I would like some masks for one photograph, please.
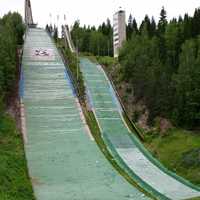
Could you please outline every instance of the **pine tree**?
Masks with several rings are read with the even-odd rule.
[[[55,41],[56,43],[58,39],[58,29],[55,25],[54,28],[54,33],[53,37]]]
[[[160,19],[158,23],[158,33],[161,34],[159,35],[164,34],[167,24],[167,17],[166,12],[164,8],[165,7],[162,7],[160,15]]]
[[[184,15],[183,26],[183,34],[184,40],[190,39],[192,36],[192,18],[188,16],[190,15],[186,14]]]
[[[151,22],[148,16],[149,15],[145,15],[145,17],[141,24],[139,29],[140,33],[141,34],[145,26],[145,28],[147,32],[149,37],[151,34]]]
[[[167,23],[167,19],[166,12],[164,8],[165,7],[162,7],[160,15],[160,19],[158,23],[158,30],[159,44],[160,54],[160,58],[163,64],[165,63],[166,59],[165,57],[166,53],[166,46],[165,42],[164,35],[166,29]]]
[[[177,97],[176,95],[177,101],[176,109],[174,111],[174,118],[176,122],[180,125],[190,128],[198,126],[200,122],[200,104],[199,100],[200,96],[200,81],[199,77],[200,71],[200,38],[196,39],[187,40],[185,43],[182,48],[182,52],[180,56],[180,64],[179,68],[178,73],[175,77],[176,89]]]
[[[156,35],[156,23],[153,17],[152,16],[150,27],[150,37],[152,37]]]
[[[1,115],[4,109],[4,104],[7,100],[10,94],[13,92],[14,86],[16,79],[16,53],[17,47],[23,43],[23,37],[25,29],[25,27],[23,23],[22,18],[18,13],[11,13],[11,12],[6,15],[5,14],[1,20],[0,18],[0,115]]]
[[[178,21],[178,23],[182,23],[183,21],[183,20],[182,16],[179,16]]]
[[[135,18],[134,18],[132,23],[133,29],[133,33],[137,34],[138,32],[138,26]]]
[[[192,36],[195,37],[199,34],[200,34],[200,9],[195,9],[195,11],[192,21]]]
[[[126,28],[127,38],[128,40],[131,39],[131,36],[133,32],[133,18],[131,14],[130,13],[128,20],[128,24]]]

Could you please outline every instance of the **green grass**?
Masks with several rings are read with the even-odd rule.
[[[180,176],[181,176],[188,180],[194,184],[200,186],[200,172],[199,168],[200,166],[196,165],[197,166],[192,166],[185,165],[183,161],[184,155],[187,152],[195,149],[200,148],[200,138],[199,134],[195,134],[191,132],[182,130],[180,129],[173,129],[168,132],[167,136],[163,137],[159,136],[159,134],[157,133],[150,133],[146,136],[145,145],[152,153],[158,160],[160,160],[163,165],[174,172]]]
[[[14,120],[7,116],[3,116],[0,120],[0,200],[35,200],[30,180],[28,176],[25,157],[22,139],[19,133],[16,129]]]
[[[109,67],[113,66],[117,64],[117,60],[115,58],[108,56],[101,56],[97,57],[98,64],[99,62],[101,65],[105,65],[103,66]]]

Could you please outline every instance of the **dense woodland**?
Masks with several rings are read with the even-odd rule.
[[[22,45],[23,43],[23,37],[25,29],[21,15],[17,13],[7,13],[9,14],[2,16],[4,17],[0,19],[0,113],[3,113],[5,103],[8,99],[8,98],[15,88],[14,85],[16,82],[16,77],[17,53],[17,49],[18,45]]]
[[[85,27],[87,26],[81,27],[80,26],[80,22],[77,20],[74,24],[73,28],[71,32],[72,36],[72,39],[74,42],[79,51],[91,53],[96,56],[105,56],[107,55],[112,56],[113,54],[113,33],[111,23],[109,19],[108,18],[106,24],[104,21],[97,29],[95,26],[89,27],[91,26]]]
[[[136,102],[142,100],[148,108],[150,114],[149,119],[151,123],[156,116],[164,117],[169,119],[176,125],[188,128],[198,128],[200,123],[200,46],[200,9],[196,9],[193,17],[186,14],[182,17],[172,19],[171,21],[167,21],[167,13],[163,7],[157,24],[152,16],[151,20],[147,14],[139,27],[135,18],[130,15],[128,20],[127,29],[127,40],[120,52],[119,59],[121,66],[121,73],[123,80],[130,84],[135,98]],[[75,22],[72,31],[72,37],[81,52],[88,52],[98,56],[112,55],[112,34],[112,30],[109,19],[106,24],[104,23],[96,29],[95,27],[81,27],[78,21]]]

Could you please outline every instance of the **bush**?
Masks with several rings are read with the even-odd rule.
[[[184,166],[192,168],[190,167],[200,167],[200,148],[196,148],[198,149],[193,149],[182,154],[182,161]]]
[[[137,122],[141,114],[140,112],[136,110],[137,111],[134,111],[132,118],[133,122]]]
[[[9,13],[3,17],[0,21],[0,89],[1,95],[5,96],[4,97],[4,100],[7,100],[7,98],[13,91],[13,85],[15,84],[16,78],[16,53],[17,47],[23,43],[23,37],[25,29],[23,24],[22,17],[17,13]]]
[[[115,65],[117,63],[115,59],[111,57],[107,56],[103,56],[105,57],[97,57],[98,62],[102,65],[106,66],[106,67]]]
[[[5,106],[3,100],[3,96],[0,96],[0,118],[2,118],[4,112]]]

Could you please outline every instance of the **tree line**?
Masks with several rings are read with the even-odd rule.
[[[143,100],[148,109],[150,114],[149,118],[150,122],[157,116],[168,118],[175,124],[182,127],[191,128],[197,128],[200,124],[200,39],[200,9],[196,9],[193,16],[185,14],[183,18],[181,16],[177,19],[175,18],[168,22],[166,12],[163,7],[160,14],[160,18],[157,24],[153,18],[151,19],[146,15],[139,28],[138,27],[135,19],[130,15],[127,27],[127,38],[128,38],[120,52],[119,61],[121,64],[121,72],[124,80],[130,84],[133,90],[136,101]]]
[[[21,15],[15,12],[13,13],[10,12],[2,17],[1,19],[0,17],[0,113],[3,113],[4,106],[6,101],[7,101],[9,96],[13,91],[13,89],[15,89],[14,85],[16,82],[16,75],[17,55],[17,51],[18,45],[22,45],[23,43],[23,37],[25,29]]]
[[[91,26],[86,27],[85,25],[81,28],[79,20],[75,21],[74,25],[73,25],[71,33],[72,39],[73,40],[76,47],[81,52],[86,52],[91,53],[96,56],[108,56],[106,55],[112,56],[113,54],[113,32],[110,20],[108,18],[107,21],[102,23],[97,29],[95,26]]]

